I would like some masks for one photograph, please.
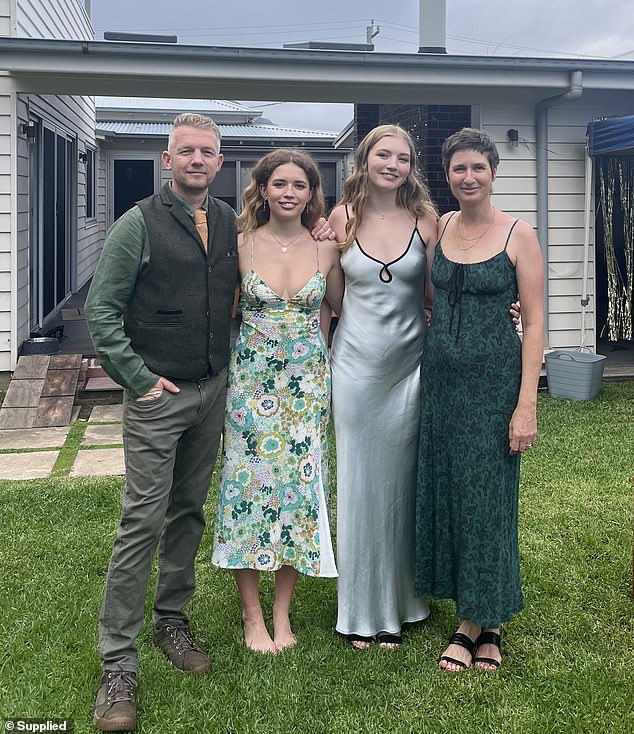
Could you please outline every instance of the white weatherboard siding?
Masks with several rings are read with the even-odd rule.
[[[11,368],[11,301],[13,272],[12,265],[12,233],[16,219],[13,213],[14,187],[13,177],[14,163],[13,147],[14,143],[13,129],[15,96],[10,90],[10,81],[0,78],[0,371],[5,371]]]
[[[594,118],[616,115],[632,114],[632,109],[607,108],[603,105],[593,105],[582,97],[577,102],[551,108],[549,114],[548,170],[549,178],[549,226],[548,273],[549,343],[551,348],[577,348],[580,344],[582,279],[583,271],[584,233],[585,148],[587,124]],[[499,208],[527,220],[533,227],[537,227],[535,110],[531,107],[483,107],[479,109],[481,126],[494,138],[500,154],[500,163],[494,189],[494,203]],[[589,282],[590,303],[588,309],[586,346],[596,347],[594,260],[594,232],[591,227]],[[517,146],[512,146],[507,137],[508,128],[518,129],[519,141]]]
[[[30,217],[29,194],[29,170],[30,166],[29,145],[22,134],[15,138],[17,144],[16,157],[17,168],[16,172],[17,182],[15,201],[16,205],[17,217],[15,221],[16,241],[16,253],[15,264],[17,276],[15,284],[15,328],[14,349],[30,334],[29,311],[29,235]],[[28,118],[25,102],[17,94],[17,124],[22,125]]]
[[[85,10],[84,3],[79,0],[17,0],[17,13],[16,24],[18,37],[62,39],[80,39],[85,40],[92,39],[94,35],[90,22]]]
[[[95,135],[95,110],[93,97],[47,96],[14,94],[10,78],[0,76],[0,372],[15,368],[18,347],[29,335],[33,317],[30,313],[30,165],[31,147],[22,131],[22,125],[31,120],[37,120],[68,136],[74,143],[75,154],[70,162],[73,181],[71,208],[71,229],[69,233],[71,248],[71,284],[74,290],[81,287],[92,274],[97,260],[105,226],[103,211],[103,174],[101,178],[101,194],[97,184],[96,218],[86,220],[86,197],[85,164],[78,162],[78,154],[90,147],[97,150]],[[82,1],[71,0],[0,0],[0,34],[32,38],[91,39],[94,35]]]

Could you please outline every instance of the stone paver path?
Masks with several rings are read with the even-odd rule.
[[[105,425],[96,425],[89,423],[86,429],[82,443],[83,446],[94,445],[105,445],[122,444],[122,428],[121,424]]]
[[[0,479],[17,480],[24,480],[48,477],[51,473],[61,450],[64,446],[71,426],[63,427],[7,429],[0,430],[0,450],[7,453],[0,453]],[[96,405],[92,410],[86,426],[82,441],[70,471],[69,477],[117,475],[121,476],[125,474],[121,424],[122,412],[122,405]],[[47,449],[40,451],[32,451],[24,452],[25,449]]]
[[[125,471],[124,466],[124,461],[123,448],[104,448],[100,449],[80,449],[77,454],[76,458],[69,475],[71,478],[85,476],[124,475]]]
[[[58,450],[54,451],[43,451],[23,453],[4,454],[0,454],[0,479],[21,480],[44,478],[50,475],[59,454]]]

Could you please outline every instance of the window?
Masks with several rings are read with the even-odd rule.
[[[95,218],[96,179],[95,166],[95,149],[86,148],[86,155],[85,183],[86,187],[86,218],[89,219]]]

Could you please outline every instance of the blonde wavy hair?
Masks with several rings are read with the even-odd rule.
[[[306,175],[312,195],[301,217],[302,224],[311,230],[325,211],[325,203],[321,185],[321,178],[317,164],[310,155],[299,149],[288,149],[282,148],[270,152],[258,161],[252,170],[251,180],[242,193],[242,210],[236,221],[238,232],[251,232],[267,223],[270,218],[270,211],[261,192],[261,188],[266,186],[275,169],[284,164],[293,163],[303,170]]]
[[[339,245],[343,251],[351,246],[356,238],[356,233],[363,220],[368,192],[368,172],[367,161],[370,150],[383,138],[387,136],[397,137],[407,142],[411,162],[409,173],[397,192],[397,203],[405,209],[415,218],[427,216],[437,218],[437,210],[432,200],[427,186],[422,177],[418,164],[416,152],[412,138],[404,129],[397,125],[385,124],[372,129],[364,138],[355,150],[353,172],[344,182],[343,195],[339,205],[350,205],[350,217],[346,224],[346,240]]]

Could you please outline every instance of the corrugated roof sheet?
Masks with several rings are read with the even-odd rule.
[[[211,113],[219,111],[243,113],[256,112],[236,102],[210,99],[203,100],[195,99],[175,99],[107,96],[95,96],[96,109],[113,108],[125,110],[127,109],[170,110],[206,112]]]
[[[274,140],[283,139],[313,139],[334,140],[337,136],[338,132],[330,132],[280,127],[273,125],[226,125],[220,124],[219,127],[223,138],[237,138],[270,139]],[[161,137],[167,137],[171,129],[171,123],[135,122],[97,121],[97,131],[101,133],[125,136],[146,137],[156,136]]]

